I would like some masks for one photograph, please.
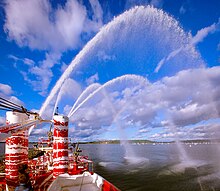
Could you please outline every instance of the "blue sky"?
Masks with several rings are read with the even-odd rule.
[[[41,112],[43,118],[51,118],[55,103],[58,102],[59,112],[67,115],[78,98],[83,93],[83,99],[79,100],[78,105],[89,96],[87,100],[71,117],[71,126],[70,135],[77,140],[93,140],[127,138],[134,139],[171,140],[176,133],[181,139],[195,139],[215,137],[218,133],[219,120],[220,94],[218,87],[220,80],[220,2],[216,0],[211,1],[187,0],[174,1],[166,0],[132,0],[110,1],[100,0],[76,1],[72,0],[62,1],[35,0],[31,1],[25,0],[6,0],[0,2],[0,68],[1,72],[0,83],[0,96],[21,104],[31,110]],[[33,139],[46,133],[48,126],[39,126],[30,134]],[[1,111],[0,123],[4,124],[5,114]],[[61,85],[56,86],[57,80]]]

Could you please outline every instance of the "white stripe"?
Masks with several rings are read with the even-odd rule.
[[[68,137],[54,137],[54,142],[57,141],[55,142],[60,141],[67,141],[68,143]]]
[[[53,149],[53,153],[61,152],[64,151],[68,151],[68,149]]]
[[[54,169],[61,169],[68,168],[68,165],[61,165],[54,167]]]
[[[23,154],[27,155],[28,153],[27,149],[7,149],[5,152],[5,154]]]
[[[58,162],[62,160],[63,161],[68,161],[68,157],[56,157],[58,158],[54,158],[53,161],[54,162]]]

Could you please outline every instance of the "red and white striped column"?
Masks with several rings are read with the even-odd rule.
[[[68,117],[60,115],[54,115],[53,119],[54,123],[54,131],[53,150],[53,177],[55,178],[60,174],[67,173],[68,171],[68,121],[69,121]]]
[[[6,179],[8,186],[12,186],[15,185],[15,187],[18,183],[18,169],[20,164],[28,164],[28,131],[22,131],[24,132],[15,133],[8,138],[6,139],[5,160],[5,165]],[[17,123],[21,123],[27,120],[28,120],[28,116],[24,113],[21,113],[12,111],[8,111],[7,113],[6,111],[6,123],[9,124]],[[13,184],[13,185],[10,184],[14,183]]]

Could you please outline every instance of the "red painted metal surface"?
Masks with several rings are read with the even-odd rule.
[[[58,115],[54,116],[54,132],[53,141],[51,137],[47,139],[40,141],[42,147],[37,148],[43,150],[43,145],[48,144],[44,154],[38,157],[28,161],[28,135],[23,126],[21,131],[18,127],[25,124],[25,128],[29,128],[33,121],[30,124],[30,122],[25,115],[13,113],[10,113],[9,118],[7,118],[7,122],[10,127],[4,126],[1,130],[7,132],[12,132],[12,134],[6,141],[5,166],[5,175],[0,177],[0,189],[5,190],[7,184],[9,189],[10,190],[14,190],[17,185],[22,182],[21,181],[20,177],[25,176],[29,180],[34,190],[42,191],[46,191],[54,179],[59,175],[65,173],[72,175],[76,175],[81,174],[86,171],[89,171],[93,175],[92,165],[92,161],[89,160],[87,156],[79,156],[80,149],[72,145],[69,150],[68,135],[68,118],[64,116]],[[103,183],[102,190],[107,191],[120,191],[116,187],[107,181],[103,179]],[[28,164],[27,168],[23,174],[19,171],[19,167],[24,164]],[[11,128],[15,128],[17,133],[13,132]],[[22,121],[26,119],[26,122]],[[20,126],[16,126],[16,123]],[[75,152],[73,152],[75,147]]]
[[[27,164],[28,162],[28,131],[24,131],[19,133],[14,133],[13,135],[6,139],[5,160],[6,183],[11,186],[15,186],[17,185],[19,180],[18,179],[19,174],[18,171],[20,165],[23,164]],[[7,112],[6,115],[8,124],[19,123],[23,121],[28,119],[28,117],[26,114],[14,112]]]
[[[68,117],[59,115],[55,115],[53,121],[54,119],[54,127],[53,154],[53,176],[54,178],[58,176],[60,174],[67,173],[68,171]]]
[[[109,182],[106,180],[103,181],[102,191],[121,191]]]

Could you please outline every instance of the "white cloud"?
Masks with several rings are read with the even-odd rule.
[[[97,83],[92,83],[94,84],[89,85],[80,95],[77,99],[72,107],[68,112],[68,117],[70,117],[71,116],[73,111],[88,97],[96,90],[99,88],[100,88],[101,85]]]
[[[62,63],[61,69],[60,70],[62,74],[67,68],[69,66],[65,63]]]
[[[89,23],[85,26],[83,26],[87,29],[85,30],[89,30],[93,29],[94,31],[98,31],[103,24],[103,11],[101,5],[100,5],[98,0],[89,0],[90,3],[94,14],[93,15],[92,20],[88,22]]]
[[[17,104],[22,105],[23,105],[23,102],[18,99],[18,98],[12,95],[15,93],[12,88],[12,87],[6,84],[4,84],[0,83],[0,97],[1,97],[10,101]]]
[[[6,95],[7,96],[12,94],[13,92],[12,88],[10,87],[12,86],[8,86],[10,85],[0,83],[0,94],[2,98],[2,95]]]
[[[183,108],[177,109],[173,110],[175,111],[170,111],[170,113],[175,124],[176,125],[185,126],[190,124],[194,124],[200,121],[204,120],[208,120],[208,119],[217,117],[219,116],[215,113],[217,112],[210,112],[210,110],[216,110],[214,109],[212,104],[200,105],[193,103],[194,104],[190,104]]]
[[[36,0],[32,1],[22,0],[21,1],[13,0],[11,1],[7,1],[5,9],[6,17],[6,22],[4,28],[8,34],[10,39],[15,41],[20,46],[28,46],[33,49],[37,48],[38,49],[46,49],[50,47],[52,42],[50,37],[53,36],[53,29],[51,25],[50,26],[49,13],[51,8],[48,2],[43,0],[37,1]],[[20,11],[22,10],[29,10],[27,11]]]
[[[162,8],[164,3],[164,0],[126,0],[125,9],[128,9],[135,6],[142,5],[151,5],[157,8]]]
[[[169,106],[173,105],[175,107],[170,107],[169,111],[173,119],[175,124],[184,126],[189,124],[196,123],[202,120],[206,120],[209,118],[213,118],[218,117],[218,108],[217,104],[219,101],[219,92],[216,88],[216,84],[220,80],[219,75],[220,70],[219,66],[207,69],[200,69],[184,71],[180,72],[179,74],[175,76],[170,78],[166,78],[163,80],[167,87],[167,91],[170,91],[169,96],[165,94],[164,98],[168,99],[169,103]],[[172,94],[175,96],[170,96]]]
[[[97,73],[93,75],[86,80],[87,85],[90,85],[98,81],[99,79],[98,73]]]
[[[139,133],[148,133],[150,131],[147,129],[141,129],[140,128]]]
[[[192,41],[192,45],[194,45],[194,46],[200,42],[202,42],[206,36],[207,37],[210,34],[220,31],[220,17],[218,21],[218,22],[211,25],[207,27],[200,29],[197,33],[193,38]]]
[[[181,15],[182,14],[185,14],[186,10],[184,6],[181,6],[179,11]]]
[[[17,69],[17,62],[20,62],[24,64],[25,65],[29,66],[30,67],[35,65],[35,63],[32,59],[26,58],[20,58],[13,55],[10,55],[8,56],[9,58],[14,60],[16,65],[15,66]]]
[[[19,58],[10,54],[9,57],[15,61],[15,67],[18,68],[24,79],[26,81],[32,86],[34,91],[38,91],[40,95],[46,95],[48,87],[53,76],[52,68],[53,68],[55,64],[57,64],[61,56],[61,54],[57,53],[49,53],[51,54],[46,53],[46,59],[37,63],[36,63],[32,60],[28,58]],[[24,64],[27,67],[24,68]],[[26,69],[26,68],[27,68],[27,72]]]
[[[14,60],[15,61],[19,61],[21,59],[13,55],[8,55],[8,58],[10,58]]]
[[[65,80],[65,81],[60,90],[60,93],[58,93],[62,96],[60,97],[69,97],[74,100],[76,100],[78,98],[82,91],[80,84],[78,83],[74,80],[69,78],[70,79]]]
[[[48,87],[53,76],[52,68],[53,68],[55,64],[57,64],[61,56],[59,53],[53,53],[49,54],[46,54],[46,59],[41,62],[39,62],[39,66],[37,65],[31,65],[28,70],[28,72],[24,72],[23,70],[23,76],[26,81],[32,86],[34,90],[39,92],[39,94],[44,95],[46,95]]]
[[[196,125],[192,127],[182,128],[175,128],[175,131],[177,132],[172,132],[172,130],[170,127],[163,129],[157,133],[153,133],[150,137],[150,139],[155,140],[166,140],[164,141],[170,140],[174,140],[178,138],[178,139],[185,140],[192,140],[216,138],[219,138],[219,132],[218,127],[219,129],[219,124],[217,123],[209,123],[205,124],[196,124]],[[218,134],[218,136],[215,135]]]
[[[98,60],[101,61],[106,62],[111,60],[115,60],[117,58],[113,55],[109,55],[104,52],[105,51],[100,50],[99,52],[98,50],[97,57],[98,55]]]
[[[163,65],[171,59],[173,58],[181,52],[184,52],[186,50],[191,49],[199,43],[203,41],[209,34],[214,34],[212,33],[219,32],[220,30],[220,17],[218,21],[218,22],[211,25],[207,27],[200,29],[197,33],[191,40],[191,41],[187,46],[183,47],[181,47],[171,52],[168,56],[161,59],[157,66],[155,70],[155,72],[158,72]]]
[[[138,89],[133,86],[127,86],[123,89],[119,88],[121,86],[114,86],[114,88],[107,88],[106,92],[107,98],[101,92],[97,95],[89,102],[82,107],[75,113],[71,119],[75,122],[77,128],[82,128],[87,129],[93,127],[94,129],[94,133],[100,132],[107,126],[111,126],[114,119],[121,121],[122,124],[131,124],[131,126],[139,128],[138,136],[141,137],[141,134],[148,136],[149,135],[154,135],[150,132],[157,128],[167,127],[167,130],[151,137],[155,139],[160,138],[168,139],[173,137],[169,127],[173,124],[178,127],[178,133],[181,138],[197,138],[207,137],[209,132],[202,132],[202,127],[189,131],[187,126],[199,123],[199,122],[220,117],[218,105],[220,101],[220,93],[218,89],[218,84],[220,80],[220,67],[215,67],[211,68],[206,68],[194,69],[182,71],[171,77],[166,77],[154,83],[150,84],[144,88]]]
[[[41,136],[45,136],[47,133],[48,129],[42,128],[34,128],[32,134],[33,135]]]
[[[57,106],[63,110],[64,112],[65,113],[70,110],[70,106],[68,104],[72,102],[73,103],[74,103],[82,92],[82,89],[79,83],[78,84],[75,80],[68,78],[64,83],[61,88],[57,96],[56,102],[54,108],[55,110]],[[60,109],[59,110],[60,112]]]
[[[92,17],[91,19],[85,6],[74,0],[68,0],[63,6],[59,5],[56,9],[52,7],[50,1],[46,0],[35,0],[31,1],[27,0],[7,0],[5,6],[5,22],[4,29],[8,36],[8,40],[14,40],[18,45],[22,47],[26,46],[32,49],[48,51],[45,54],[45,60],[39,62],[35,62],[27,58],[23,59],[10,56],[16,61],[21,61],[29,67],[28,71],[24,70],[21,72],[25,80],[31,85],[35,91],[39,91],[40,95],[45,95],[53,75],[52,69],[57,62],[59,64],[62,55],[61,53],[67,50],[76,49],[82,46],[84,42],[83,41],[82,36],[89,38],[91,34],[97,32],[102,25],[103,12],[98,0],[89,0],[93,11]],[[20,11],[22,10],[29,10],[27,11]]]
[[[155,7],[160,8],[162,8],[164,3],[164,0],[151,0],[150,3],[152,5]]]
[[[44,140],[47,136],[47,134],[50,128],[50,124],[48,123],[46,124],[41,124],[33,128],[33,129],[30,135],[29,134],[29,139],[32,141],[38,142],[39,140],[39,138],[44,138]]]
[[[65,115],[69,115],[68,114],[70,111],[72,107],[73,106],[67,105],[66,105],[63,110],[63,112]]]
[[[35,65],[33,64],[36,63],[32,60],[28,58],[24,58],[24,63],[29,66]]]
[[[42,118],[47,119],[51,119],[56,109],[56,107],[58,107],[58,111],[59,113],[63,113],[67,115],[71,107],[69,104],[73,104],[82,92],[82,89],[79,83],[72,79],[68,78],[64,83],[61,88],[56,98],[56,96],[55,96],[50,103],[47,108],[43,113],[41,116]]]
[[[89,19],[87,12],[86,7],[81,4],[77,1],[72,0],[68,0],[64,6],[60,6],[56,9],[52,7],[49,1],[41,0],[27,1],[29,0],[11,0],[6,2],[5,10],[6,16],[6,22],[4,28],[8,35],[11,40],[15,40],[19,46],[27,46],[33,49],[62,51],[67,49],[78,48],[81,44],[81,40],[80,35],[84,32],[86,33],[95,32],[101,27],[102,23],[102,9],[97,0],[90,1],[94,12],[93,19]],[[29,10],[27,11],[20,11],[22,10]]]

